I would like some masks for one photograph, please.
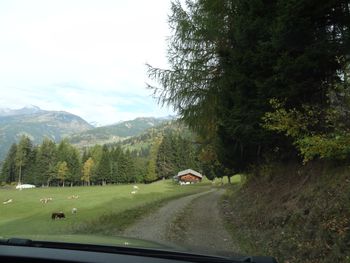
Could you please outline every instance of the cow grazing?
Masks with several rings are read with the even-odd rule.
[[[47,198],[41,198],[40,201],[42,203],[46,203],[44,204],[48,203],[48,202],[53,200],[53,198],[49,197]]]
[[[72,214],[76,214],[77,212],[77,208],[72,208],[72,212],[71,210]]]
[[[139,188],[136,184],[135,186],[134,184],[133,189],[138,190]]]
[[[136,191],[132,191],[131,194],[136,194],[138,192]]]
[[[4,205],[5,203],[5,205],[13,202],[13,200],[11,199],[9,199],[3,202]]]
[[[62,212],[56,212],[52,213],[52,217],[51,215],[52,220],[60,219],[64,219],[65,218],[65,214]]]

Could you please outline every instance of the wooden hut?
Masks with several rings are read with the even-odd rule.
[[[177,175],[174,176],[174,180],[177,181],[181,184],[187,184],[196,183],[201,181],[203,177],[200,173],[196,171],[191,169],[187,169],[187,170],[180,171]]]

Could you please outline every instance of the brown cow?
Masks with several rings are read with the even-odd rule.
[[[52,213],[52,217],[51,215],[52,220],[59,219],[64,219],[65,218],[65,214],[62,212],[56,212]]]

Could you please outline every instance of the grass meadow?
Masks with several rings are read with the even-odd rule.
[[[138,219],[167,200],[194,193],[207,190],[210,184],[204,183],[193,185],[179,186],[168,180],[165,180],[146,185],[138,184],[139,189],[136,194],[130,194],[134,190],[132,185],[121,185],[78,187],[60,187],[25,189],[21,191],[13,189],[0,189],[0,237],[30,237],[36,239],[46,239],[46,236],[57,235],[61,241],[83,241],[88,242],[90,238],[85,238],[84,234],[93,234],[97,236],[92,238],[91,242],[100,241],[104,240],[106,235],[113,236]],[[60,211],[65,212],[66,219],[54,220],[51,219],[51,213]],[[40,202],[40,198],[48,198],[49,196],[53,200],[45,204]],[[1,202],[11,198],[13,202],[5,205]],[[77,214],[71,214],[72,208],[77,208]],[[71,195],[79,196],[79,199],[69,199]],[[111,243],[107,239],[106,243]]]

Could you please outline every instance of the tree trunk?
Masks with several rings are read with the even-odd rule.
[[[19,169],[19,173],[18,184],[21,185],[21,178],[22,174],[21,173],[22,167],[20,164]]]
[[[228,183],[231,184],[231,176],[227,176],[228,178]]]
[[[65,187],[65,182],[63,180],[62,184],[63,182],[62,186]]]

